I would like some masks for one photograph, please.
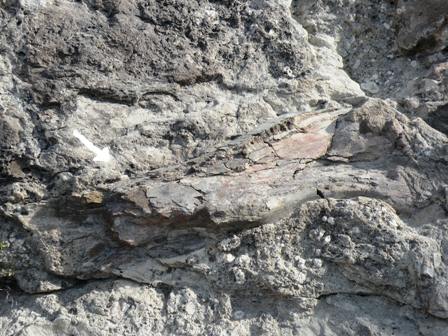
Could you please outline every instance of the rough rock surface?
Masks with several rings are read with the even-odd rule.
[[[448,327],[448,7],[445,0],[293,0],[191,0],[0,0],[0,335],[407,335],[446,335]],[[94,162],[95,153],[72,134],[76,129],[99,149],[108,148],[113,160]]]

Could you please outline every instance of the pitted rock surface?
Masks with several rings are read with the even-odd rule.
[[[0,0],[0,302],[0,335],[378,335],[443,336],[448,328],[448,118],[448,8],[444,1],[314,0],[157,1],[151,0]],[[112,159],[106,163],[94,161],[95,149],[108,148]],[[76,129],[93,144],[87,147],[72,134]]]

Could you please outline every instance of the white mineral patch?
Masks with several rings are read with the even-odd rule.
[[[230,263],[234,261],[235,260],[235,256],[232,254],[228,253],[223,255],[223,261],[226,263]]]

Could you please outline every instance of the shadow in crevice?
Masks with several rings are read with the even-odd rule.
[[[441,106],[436,110],[428,115],[425,119],[425,120],[430,126],[446,135],[448,135],[448,104]]]

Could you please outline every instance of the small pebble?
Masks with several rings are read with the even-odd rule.
[[[318,268],[321,268],[323,265],[323,261],[321,259],[317,258],[316,258],[314,259],[313,260],[313,265]]]
[[[370,93],[375,94],[379,92],[380,90],[379,86],[374,82],[372,81],[367,81],[369,82],[365,82],[361,83],[361,89]]]
[[[332,236],[328,235],[326,236],[325,236],[322,242],[324,243],[322,244],[327,244],[331,242],[331,237]]]
[[[404,107],[408,108],[409,109],[417,109],[420,105],[420,103],[419,98],[414,96],[415,97],[409,97],[404,99],[403,102]]]
[[[244,254],[240,256],[236,259],[236,262],[240,265],[244,267],[248,267],[250,265],[251,259],[247,254]]]
[[[335,219],[333,217],[329,217],[327,221],[330,225],[334,225],[335,223]]]
[[[294,76],[294,74],[292,70],[287,66],[285,67],[284,67],[283,71],[285,75],[289,78],[293,78]]]
[[[229,263],[233,262],[235,260],[235,256],[229,253],[228,254],[224,254],[223,258],[224,262]]]
[[[235,282],[240,285],[245,283],[246,279],[245,277],[245,273],[240,269],[235,269],[234,272]]]
[[[297,272],[296,280],[298,283],[303,284],[306,280],[306,274],[301,272],[299,272],[298,274]]]

